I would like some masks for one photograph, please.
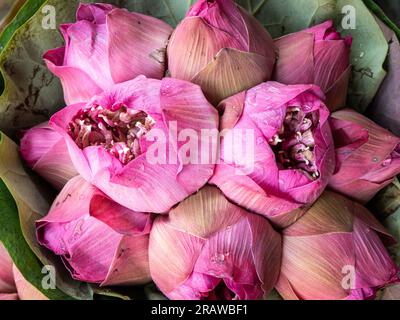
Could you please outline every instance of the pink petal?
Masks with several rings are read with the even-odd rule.
[[[192,272],[197,259],[205,240],[188,234],[170,227],[166,218],[160,217],[155,220],[153,228],[150,235],[149,253],[150,269],[152,278],[162,292],[168,296],[178,287],[188,279]],[[171,298],[177,297],[173,295]]]
[[[287,84],[312,84],[314,79],[314,39],[313,35],[305,32],[300,32],[294,34],[285,36],[275,41],[279,56],[277,61],[273,78],[276,81]],[[296,52],[295,56],[292,52]]]
[[[349,67],[350,51],[350,47],[346,45],[344,41],[317,41],[314,48],[315,70],[313,83],[321,87],[321,88],[325,93],[334,84]]]
[[[66,266],[70,271],[74,279],[89,282],[100,283],[106,278],[115,253],[122,238],[122,236],[103,223],[90,216],[89,211],[90,200],[92,196],[98,192],[95,188],[84,182],[82,178],[76,177],[69,182],[57,198],[50,211],[48,216],[37,222],[37,234],[39,243],[50,249],[58,255],[61,255]],[[101,237],[101,241],[97,240]]]
[[[135,212],[119,205],[102,194],[97,194],[92,197],[90,204],[90,215],[100,221],[101,221],[109,226],[114,230],[119,233],[127,235],[136,235],[140,233],[146,234],[150,232],[151,224],[151,215],[139,212]]]
[[[6,294],[0,293],[0,301],[13,300],[18,300],[18,295],[16,293],[12,294]]]
[[[181,79],[191,81],[193,77],[205,67],[222,48],[236,48],[240,49],[241,46],[234,37],[220,30],[213,28],[202,19],[197,17],[190,17],[183,20],[173,33],[168,46],[168,61],[169,71],[172,77]]]
[[[353,239],[357,261],[357,271],[356,284],[357,288],[377,288],[382,287],[396,280],[398,281],[398,268],[390,257],[388,252],[379,238],[378,234],[370,229],[367,225],[356,219],[354,223]]]
[[[159,79],[163,77],[165,69],[165,52],[168,39],[173,29],[168,25],[160,20],[147,16],[136,13],[131,13],[125,10],[119,9],[114,9],[107,17],[107,24],[109,36],[108,50],[109,60],[111,67],[111,74],[115,83],[123,82],[134,78],[139,75],[143,74],[150,78],[155,78]]]
[[[331,116],[335,119],[333,125],[342,129],[348,137],[355,131],[361,132],[360,126],[368,131],[368,141],[362,144],[358,140],[354,141],[345,136],[341,138],[339,147],[336,152],[340,162],[336,172],[329,182],[329,187],[336,191],[363,202],[367,202],[383,187],[387,184],[388,180],[392,179],[396,174],[400,173],[400,161],[394,159],[390,163],[386,163],[386,160],[391,159],[391,154],[400,142],[400,138],[393,135],[388,131],[380,127],[362,115],[351,110],[346,109],[341,111],[336,112]],[[361,182],[356,189],[350,187],[356,180],[364,180],[368,183]],[[377,187],[373,193],[372,188],[374,185]],[[361,190],[361,187],[366,187],[366,190]],[[349,145],[341,145],[347,142]]]
[[[102,284],[102,286],[118,285],[137,285],[144,284],[151,281],[149,266],[148,247],[149,249],[149,235],[141,235],[137,236],[124,236],[118,247],[106,278]]]
[[[0,293],[3,294],[10,294],[16,292],[15,284],[12,269],[13,263],[6,249],[2,243],[0,241]]]
[[[64,91],[64,98],[67,104],[71,104],[88,101],[93,96],[101,92],[102,90],[100,86],[94,82],[86,72],[78,68],[63,65],[64,56],[65,52],[65,48],[59,48],[45,52],[44,59],[51,72],[60,78]]]
[[[215,1],[211,4],[204,0],[201,0],[194,5],[188,12],[187,17],[200,17],[213,29],[224,32],[237,42],[236,46],[230,47],[245,51],[249,51],[248,35],[244,21],[242,16],[242,12],[236,4],[229,0],[223,0]],[[221,46],[221,48],[225,47],[229,46]]]
[[[283,254],[281,276],[283,280],[279,280],[277,287],[284,298],[289,297],[289,299],[293,298],[292,292],[294,291],[299,299],[308,300],[336,300],[345,299],[349,293],[342,286],[342,281],[344,277],[342,271],[345,266],[355,266],[356,261],[352,244],[352,235],[349,233],[337,233],[333,234],[327,234],[317,237],[293,237],[285,236],[283,242]],[[285,281],[285,277],[289,283],[291,290],[287,293],[288,288],[287,284],[283,283],[284,290],[280,291],[282,287],[280,282]]]
[[[106,23],[106,20],[107,14],[115,8],[113,5],[109,4],[97,3],[93,4],[87,3],[80,3],[77,12],[77,21],[86,20],[92,22],[96,24],[102,24]]]
[[[27,164],[31,168],[48,181],[59,190],[73,177],[78,174],[69,156],[68,149],[63,137],[49,126],[48,123],[44,123],[27,131],[21,140],[21,144],[20,149],[21,155]]]
[[[106,25],[96,25],[84,20],[75,23],[68,27],[65,32],[67,37],[69,38],[65,53],[64,65],[82,70],[84,70],[97,85],[102,88],[106,88],[114,84],[110,71],[111,66],[108,60],[108,42],[109,44],[107,29]]]
[[[251,229],[252,237],[252,252],[256,270],[259,278],[262,283],[262,288],[265,295],[269,293],[277,283],[280,271],[282,255],[282,238],[271,226],[266,219],[261,219],[255,215],[248,216],[249,225]],[[267,245],[267,251],[266,248],[266,243]]]
[[[30,283],[26,280],[19,270],[17,269],[15,265],[13,267],[13,272],[17,289],[18,292],[18,296],[20,300],[50,300],[42,293]]]

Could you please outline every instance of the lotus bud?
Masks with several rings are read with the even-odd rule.
[[[328,121],[329,111],[322,101],[323,95],[317,86],[309,85],[298,85],[288,86],[273,82],[267,82],[223,101],[219,107],[223,113],[221,129],[224,133],[221,145],[221,159],[210,182],[218,186],[230,200],[245,208],[267,217],[279,227],[284,227],[294,222],[304,211],[307,206],[312,204],[324,190],[335,168],[333,140]]]
[[[271,36],[256,19],[231,0],[200,0],[191,8],[184,19],[178,26],[172,35],[167,51],[168,57],[169,72],[172,77],[194,82],[200,85],[209,101],[216,105],[222,100],[241,91],[245,90],[270,79],[275,62],[275,49]]]
[[[380,190],[391,183],[396,175],[400,173],[400,139],[362,115],[352,110],[347,109],[333,113],[330,122],[335,142],[337,165],[335,173],[329,181],[329,187],[333,190],[343,194],[362,203],[368,202]]]
[[[0,241],[0,300],[47,300],[47,298],[27,281],[15,266],[4,245]]]
[[[327,97],[326,103],[330,110],[334,110],[345,106],[347,94],[347,90],[351,72],[350,61],[350,54],[352,39],[348,37],[343,39],[334,27],[332,21],[326,21],[326,22],[305,30],[296,33],[290,34],[276,40],[275,44],[278,50],[279,57],[276,66],[273,79],[279,82],[287,84],[314,84],[320,86]]]
[[[162,21],[155,18],[137,13],[131,13],[124,9],[120,9],[108,4],[81,4],[78,9],[76,23],[61,25],[61,31],[65,39],[65,47],[50,50],[43,56],[48,67],[61,81],[63,86],[65,101],[69,104],[88,101],[94,95],[100,93],[105,89],[114,84],[130,80],[142,74],[152,78],[162,79],[165,72],[165,53],[167,43],[172,31],[171,27]]]
[[[333,192],[326,191],[304,216],[283,231],[283,253],[281,273],[278,283],[276,287],[284,299],[300,300],[362,300],[375,298],[377,290],[390,284],[399,281],[398,268],[392,260],[384,245],[394,241],[390,234],[385,230],[368,210],[361,205]]]
[[[73,164],[68,152],[67,146],[62,136],[50,127],[46,122],[27,131],[21,140],[20,152],[22,157],[27,165],[53,185],[56,189],[61,190],[63,187],[70,179],[78,174]]]
[[[50,126],[64,137],[72,160],[79,174],[106,194],[114,201],[134,211],[142,212],[163,213],[205,185],[213,174],[215,161],[200,161],[203,157],[203,148],[183,152],[187,145],[185,136],[189,135],[190,141],[200,146],[200,141],[203,131],[218,133],[219,119],[217,111],[205,98],[199,86],[181,80],[165,78],[161,81],[141,76],[133,80],[113,86],[88,102],[68,106],[51,117]],[[216,153],[217,144],[212,144],[210,148],[211,154]],[[155,193],[159,198],[154,202]]]
[[[74,279],[86,282],[97,283],[102,286],[117,285],[134,285],[149,282],[148,249],[149,232],[151,225],[151,218],[149,214],[134,212],[115,203],[94,187],[78,176],[72,179],[64,188],[56,199],[48,215],[36,223],[37,233],[37,238],[40,244],[48,248],[61,258]]]
[[[149,252],[151,276],[158,287],[169,299],[200,300],[239,300],[259,299],[272,290],[279,274],[281,254],[281,239],[279,234],[273,230],[267,220],[260,216],[252,214],[229,202],[217,188],[206,186],[200,192],[185,200],[172,210],[168,216],[160,216],[156,219],[150,235],[150,243]]]

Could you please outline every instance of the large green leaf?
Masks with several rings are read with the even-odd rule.
[[[36,0],[34,1],[26,1],[25,3],[13,19],[7,26],[2,33],[0,37],[0,53],[10,40],[15,32],[31,18],[45,2],[47,0]]]
[[[396,178],[393,183],[388,186],[382,190],[373,198],[369,204],[371,210],[383,224],[398,242],[397,244],[389,248],[397,264],[400,266],[400,181]]]
[[[168,23],[172,26],[175,27],[182,19],[191,5],[197,1],[195,0],[114,0],[113,3],[118,6],[127,8],[131,11],[139,12],[156,17],[163,20]]]
[[[363,0],[370,10],[374,12],[377,17],[387,25],[396,33],[398,38],[400,39],[400,1],[386,0]],[[393,21],[389,19],[393,19]]]
[[[42,55],[46,50],[62,45],[62,40],[58,30],[43,29],[42,22],[44,15],[39,8],[30,19],[13,34],[0,55],[0,68],[4,81],[4,90],[0,98],[0,129],[8,134],[13,134],[18,130],[45,121],[50,115],[63,106],[62,90],[58,80],[48,71],[43,62]],[[77,1],[63,1],[49,0],[44,3],[52,5],[56,8],[57,22],[64,22],[73,21],[76,7]],[[24,8],[31,3],[44,1],[28,1]]]
[[[335,17],[336,9],[336,0],[237,0],[237,2],[257,18],[269,31],[274,38],[276,38],[289,33],[296,32],[330,18]]]
[[[5,185],[12,196],[12,203],[14,203],[14,218],[17,222],[24,239],[24,246],[26,243],[44,265],[50,265],[55,266],[57,287],[70,296],[80,299],[92,299],[93,293],[88,285],[73,280],[59,258],[54,255],[48,250],[40,246],[36,239],[35,221],[47,214],[49,208],[51,193],[41,184],[37,183],[33,177],[27,174],[21,163],[18,152],[18,148],[16,144],[4,135],[0,133],[0,178]],[[2,224],[7,224],[7,220],[0,220],[0,227],[6,228],[1,231],[0,238],[14,236],[8,234],[8,229]],[[31,282],[31,275],[25,273],[25,270],[30,271],[29,269],[19,269],[27,280]],[[19,257],[20,261],[24,259],[25,250]],[[7,205],[3,202],[0,207]],[[32,283],[36,286],[36,282]],[[18,248],[16,254],[18,254]]]

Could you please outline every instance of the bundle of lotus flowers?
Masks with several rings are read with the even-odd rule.
[[[119,289],[140,288],[147,292],[150,284],[164,296],[176,300],[265,300],[275,289],[283,299],[310,300],[400,299],[398,254],[400,195],[397,177],[400,173],[399,105],[400,49],[396,34],[400,31],[386,16],[377,16],[360,0],[347,1],[357,16],[356,28],[351,28],[351,12],[337,24],[341,2],[332,0],[332,11],[308,20],[307,15],[320,2],[308,0],[309,9],[300,10],[294,0],[290,11],[280,1],[267,1],[254,8],[251,1],[215,0],[190,1],[190,8],[175,0],[168,15],[153,1],[144,2],[137,12],[111,4],[29,0],[18,4],[15,17],[0,37],[0,62],[3,72],[3,92],[0,98],[0,211],[0,299],[89,299],[102,294],[121,296]],[[50,26],[52,14],[57,14],[64,45]],[[23,39],[48,32],[41,47]],[[51,290],[42,284],[43,268],[48,272]],[[289,12],[280,28],[273,28],[277,19]],[[17,26],[21,13],[32,18]],[[382,69],[387,58],[388,74]]]

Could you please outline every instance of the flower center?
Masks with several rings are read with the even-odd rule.
[[[128,109],[125,105],[115,110],[110,110],[106,109],[101,106],[94,106],[89,109],[81,110],[68,125],[68,132],[79,148],[83,149],[89,146],[101,146],[123,164],[127,164],[141,154],[141,149],[139,140],[149,132],[155,124],[154,119],[145,112],[136,110]]]
[[[319,121],[319,115],[318,111],[308,113],[304,113],[299,107],[289,107],[282,127],[278,134],[275,135],[269,142],[275,152],[279,167],[282,169],[294,169],[301,170],[309,179],[314,180],[318,179],[320,175],[319,171],[316,165],[315,152],[314,153],[315,144],[314,133]]]

